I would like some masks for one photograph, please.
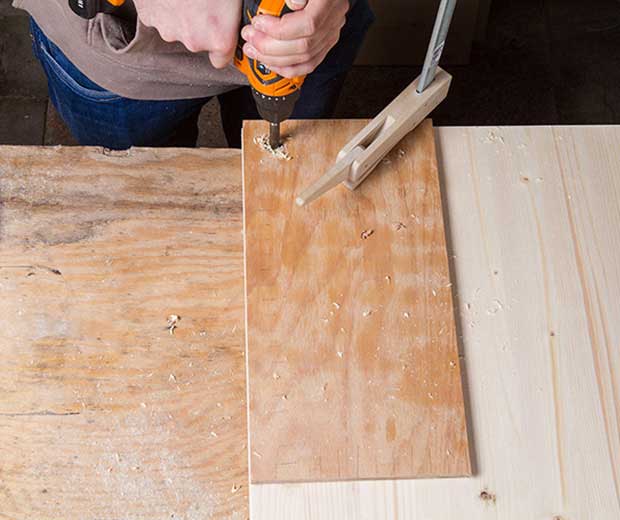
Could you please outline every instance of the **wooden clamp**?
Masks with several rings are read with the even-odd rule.
[[[296,200],[297,204],[302,206],[314,200],[330,189],[341,183],[351,190],[355,189],[363,182],[379,163],[402,139],[406,135],[418,126],[447,96],[452,78],[445,70],[438,68],[434,80],[422,93],[418,93],[417,89],[421,76],[417,78],[377,116],[348,143],[338,154],[336,163],[329,171],[299,195]]]

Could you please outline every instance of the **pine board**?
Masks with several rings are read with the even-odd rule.
[[[261,122],[245,123],[243,139],[246,263],[247,349],[249,388],[250,479],[253,483],[468,475],[470,466],[450,280],[432,124],[428,120],[402,142],[372,176],[354,194],[341,187],[303,209],[294,206],[295,195],[330,166],[340,148],[365,124],[364,120],[295,122],[285,126],[292,161],[276,160],[252,142],[265,128]]]
[[[242,227],[240,153],[233,151],[145,150],[109,155],[99,149],[0,147],[0,439],[0,519],[160,520],[179,519],[245,520],[248,515],[242,260]],[[173,335],[167,328],[167,317],[173,313],[182,317]]]
[[[373,482],[252,485],[251,490],[252,520],[369,520],[452,519],[507,520],[537,519],[558,520],[591,519],[612,520],[620,518],[620,309],[617,298],[620,293],[620,126],[580,127],[437,128],[436,135],[440,170],[446,195],[448,237],[454,264],[454,283],[463,348],[467,407],[471,412],[470,438],[475,469],[474,478]]]

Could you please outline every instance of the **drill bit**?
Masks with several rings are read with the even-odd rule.
[[[270,123],[269,142],[272,149],[276,149],[281,146],[280,135],[280,123]]]

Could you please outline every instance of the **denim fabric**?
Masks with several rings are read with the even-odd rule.
[[[201,109],[210,98],[203,98],[162,101],[147,101],[124,98],[102,88],[80,72],[55,44],[49,40],[31,18],[31,29],[34,53],[42,65],[47,77],[50,99],[80,144],[102,146],[112,149],[124,149],[134,146],[166,146],[195,147],[198,134],[197,122]],[[374,18],[366,0],[358,0],[349,13],[338,44],[332,49],[322,64],[306,79],[292,117],[298,119],[331,117],[347,72],[352,65],[367,30]],[[249,87],[241,87],[217,97],[221,107],[223,127],[230,147],[240,147],[242,120],[260,119]]]

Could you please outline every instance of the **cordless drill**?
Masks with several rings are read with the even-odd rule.
[[[243,42],[240,38],[234,61],[238,69],[245,74],[249,81],[254,99],[260,116],[270,123],[269,143],[273,149],[280,145],[280,123],[289,118],[300,95],[300,89],[306,77],[284,78],[271,71],[263,64],[246,56],[242,50]],[[250,24],[255,15],[264,14],[279,17],[291,11],[286,5],[285,0],[243,0],[242,27]]]
[[[268,69],[265,65],[246,56],[242,50],[243,41],[240,39],[235,55],[234,62],[239,70],[246,75],[250,84],[252,93],[260,116],[270,123],[269,142],[274,149],[280,145],[280,123],[289,118],[300,95],[300,90],[305,78],[297,77],[290,79],[282,77]],[[69,5],[74,12],[84,18],[89,19],[93,18],[99,13],[120,14],[128,8],[126,0],[69,0]],[[242,27],[250,24],[255,15],[264,14],[279,17],[291,11],[286,5],[285,0],[243,0]]]

